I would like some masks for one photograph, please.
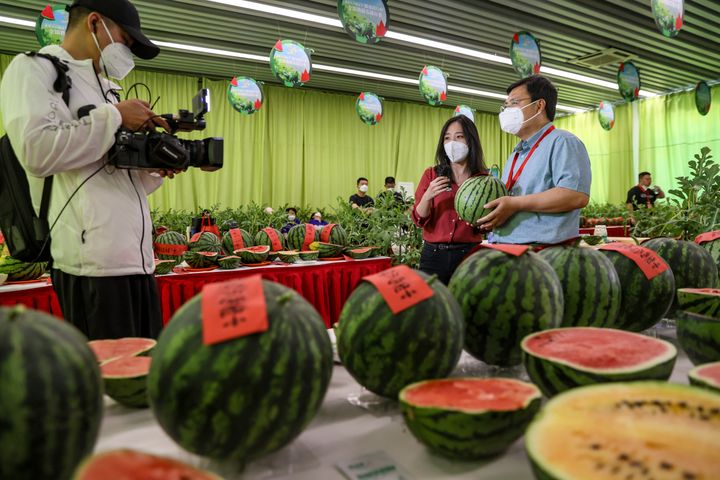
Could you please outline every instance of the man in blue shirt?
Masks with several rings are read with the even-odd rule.
[[[580,209],[588,204],[591,182],[591,171],[588,153],[583,143],[574,135],[569,132],[556,129],[552,122],[555,116],[557,100],[557,90],[547,78],[539,75],[533,75],[515,83],[507,89],[508,96],[500,114],[500,123],[503,130],[517,136],[522,140],[511,153],[503,172],[502,179],[511,194],[489,203],[484,207],[494,209],[490,214],[477,221],[484,230],[493,230],[493,241],[497,243],[536,244],[558,244],[579,236]]]

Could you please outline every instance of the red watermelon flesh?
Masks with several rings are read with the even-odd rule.
[[[711,387],[719,391],[720,391],[720,361],[698,366],[692,369],[689,374],[692,384],[698,384],[698,381]]]
[[[93,350],[98,360],[101,364],[109,360],[121,357],[131,357],[145,354],[154,348],[156,341],[148,338],[132,337],[118,339],[96,340],[88,342],[89,347]]]
[[[151,357],[143,356],[126,357],[116,358],[111,361],[104,362],[100,367],[103,378],[130,378],[143,376],[148,374],[152,360]]]
[[[526,383],[510,379],[490,378],[486,379],[458,378],[445,379],[422,382],[404,392],[404,401],[417,407],[441,408],[445,410],[482,411],[512,411],[525,408],[530,401],[539,396],[538,389]]]
[[[623,370],[637,367],[646,363],[655,362],[658,358],[669,354],[670,347],[667,343],[639,334],[618,330],[587,327],[572,327],[570,328],[560,328],[535,334],[524,343],[524,347],[534,355],[560,363],[601,371]]]
[[[89,458],[79,469],[75,475],[75,480],[205,480],[221,480],[218,476],[200,470],[173,459],[148,454],[126,449],[102,453]]]

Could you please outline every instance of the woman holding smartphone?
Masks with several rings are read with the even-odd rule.
[[[477,129],[474,123],[463,115],[449,119],[442,128],[435,156],[435,166],[427,168],[424,172],[417,188],[412,215],[414,222],[423,229],[424,242],[419,269],[429,274],[435,274],[443,283],[447,284],[458,265],[473,247],[482,241],[482,235],[479,229],[459,219],[454,207],[455,195],[461,184],[471,177],[488,174]]]

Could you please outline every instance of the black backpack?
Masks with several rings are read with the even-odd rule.
[[[45,177],[39,217],[33,207],[26,173],[17,158],[7,134],[0,138],[0,227],[11,255],[18,260],[29,262],[46,262],[51,260],[48,215],[52,187],[53,176]],[[67,75],[68,65],[55,56],[28,51],[25,55],[44,58],[50,61],[57,71],[57,78],[53,85],[54,90],[62,94],[63,101],[68,105],[71,80]]]

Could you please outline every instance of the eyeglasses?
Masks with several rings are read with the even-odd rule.
[[[515,107],[519,105],[521,101],[527,100],[531,100],[531,97],[527,97],[523,98],[515,99],[507,103],[507,102],[503,104],[500,108],[500,112],[502,112],[506,109],[511,107]]]

